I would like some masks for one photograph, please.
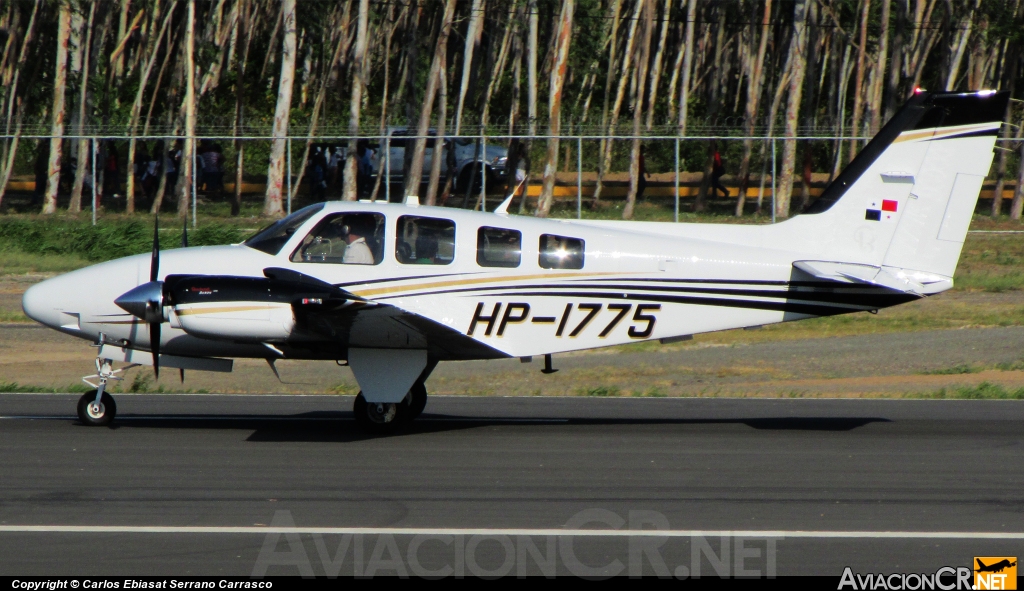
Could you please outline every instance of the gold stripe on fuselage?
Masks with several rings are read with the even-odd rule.
[[[215,307],[189,308],[180,310],[176,309],[175,313],[180,316],[203,314],[215,314],[239,312],[252,311],[266,311],[275,308],[284,307],[288,304],[283,305],[269,306],[268,305],[254,306],[231,306]]]
[[[493,283],[510,283],[539,279],[554,279],[572,277],[584,278],[614,275],[626,275],[630,273],[603,272],[605,273],[559,273],[493,277],[430,282],[407,286],[395,286],[361,290],[352,290],[351,293],[361,297],[368,297],[420,291],[426,289],[430,289]]]

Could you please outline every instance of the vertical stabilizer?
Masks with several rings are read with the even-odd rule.
[[[880,267],[890,274],[928,286],[926,293],[949,288],[985,176],[991,167],[994,145],[1010,94],[1005,92],[982,91],[967,93],[916,93],[822,194],[804,214],[778,226],[777,238],[791,248],[813,252],[819,260]]]

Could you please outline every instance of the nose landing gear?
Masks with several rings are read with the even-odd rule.
[[[103,426],[108,425],[114,420],[117,411],[115,402],[112,396],[106,392],[107,383],[111,380],[119,381],[124,379],[116,375],[139,364],[131,364],[116,370],[112,370],[112,360],[97,357],[96,362],[97,373],[83,378],[84,382],[95,388],[82,396],[79,400],[77,406],[77,412],[80,422],[87,426]],[[98,383],[91,382],[90,378],[98,378]]]

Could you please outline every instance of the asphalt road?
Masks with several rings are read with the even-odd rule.
[[[73,419],[75,396],[3,394],[0,405],[0,575],[375,574],[639,574],[817,574],[839,576],[847,565],[855,572],[935,572],[940,566],[970,566],[973,556],[1024,555],[1024,401],[511,398],[432,397],[424,416],[402,434],[381,438],[365,437],[350,418],[351,397],[121,395],[115,428],[85,428]],[[623,529],[662,529],[665,538],[624,534]],[[106,526],[106,531],[74,531],[75,526]],[[283,534],[268,534],[264,526],[286,528]]]

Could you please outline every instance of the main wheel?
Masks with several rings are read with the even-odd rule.
[[[418,382],[410,388],[409,405],[409,419],[411,420],[420,416],[424,409],[427,403],[427,391],[423,383]]]
[[[79,401],[77,407],[78,417],[83,424],[89,426],[104,426],[110,424],[116,415],[117,411],[115,401],[108,393],[104,392],[99,402],[96,402],[96,396],[97,390],[91,390],[82,396]]]
[[[355,398],[353,409],[355,419],[360,426],[369,432],[381,434],[390,433],[394,431],[405,422],[409,415],[409,407],[408,402],[404,401],[397,403],[368,403],[361,391]]]

